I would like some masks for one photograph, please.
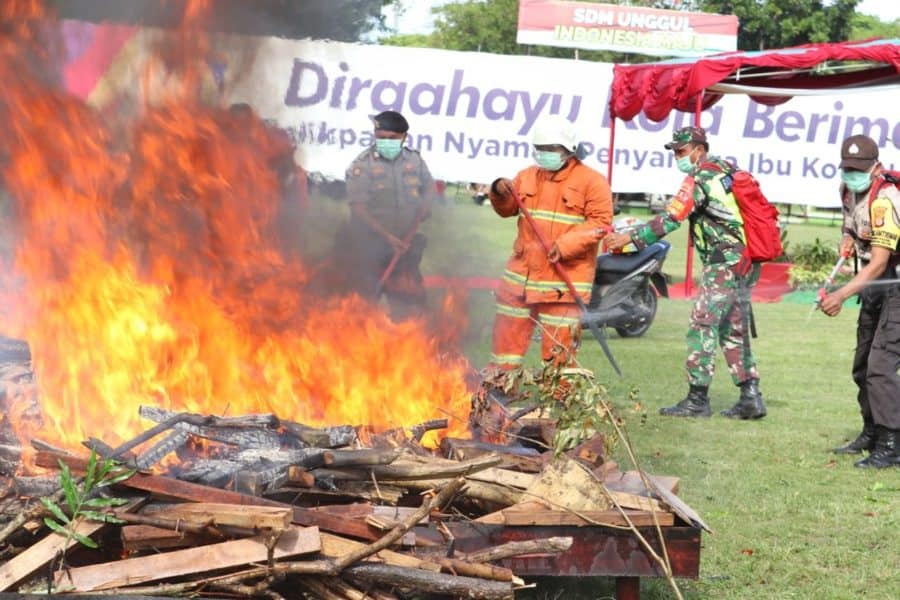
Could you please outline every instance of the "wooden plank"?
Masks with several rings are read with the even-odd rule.
[[[77,542],[71,541],[67,547],[65,536],[52,532],[0,566],[0,591],[6,591],[48,563],[60,552],[69,550],[73,547],[78,546]],[[107,524],[93,521],[83,521],[77,525],[76,530],[79,534],[89,537],[108,525]],[[118,509],[122,511],[129,511],[135,509],[143,503],[145,499],[137,499]]]
[[[292,520],[292,510],[287,507],[261,506],[243,506],[224,503],[203,502],[199,503],[156,505],[145,509],[142,513],[154,516],[162,516],[168,519],[180,519],[192,524],[203,524],[210,523],[221,526],[232,526],[250,529],[270,529],[276,531],[281,531],[290,527]]]
[[[495,512],[475,520],[480,523],[514,526],[592,526],[603,525],[623,527],[629,524],[618,510],[596,511],[580,511],[576,512],[561,510],[520,510],[511,508]],[[653,516],[650,512],[644,511],[625,510],[628,517],[636,527],[654,526]],[[658,522],[662,526],[670,526],[674,524],[674,515],[669,512],[657,513]]]
[[[200,545],[212,542],[211,538],[199,535],[182,532],[178,532],[167,529],[145,525],[131,525],[121,527],[120,536],[122,546],[125,551],[134,551],[148,549],[166,549],[187,547]]]
[[[289,507],[292,511],[292,519],[295,524],[318,527],[323,530],[368,540],[375,540],[381,536],[380,532],[371,528],[363,521],[315,511],[263,498],[160,476],[138,473],[119,485],[152,493],[162,497],[199,502],[213,502],[252,506],[266,506]],[[54,468],[58,467],[57,460],[62,460],[75,472],[84,472],[88,460],[84,458],[61,455],[52,452],[42,451],[37,453],[36,462],[39,466]]]
[[[537,476],[535,474],[525,473],[499,468],[489,468],[482,471],[466,475],[466,479],[492,483],[520,489],[528,489],[534,482]]]
[[[265,536],[230,541],[182,550],[68,569],[56,574],[56,586],[59,591],[89,592],[142,584],[163,579],[266,561],[269,554]],[[274,557],[278,559],[316,552],[321,549],[318,529],[314,527],[306,528],[294,527],[281,534],[274,548]]]
[[[604,479],[604,484],[608,489],[642,495],[649,495],[651,492],[645,487],[639,472],[633,470],[623,473],[619,471],[607,475]],[[647,476],[657,487],[666,489],[675,494],[679,492],[680,479],[677,477],[662,475],[648,475]]]
[[[389,550],[382,550],[367,560],[376,561],[395,566],[415,568],[438,572],[441,568],[439,564],[420,559],[413,556]],[[359,542],[322,532],[320,536],[322,546],[321,554],[329,558],[339,558],[366,545]]]

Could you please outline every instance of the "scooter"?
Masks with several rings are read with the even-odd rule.
[[[660,240],[639,251],[632,253],[604,253],[598,256],[591,297],[587,311],[582,317],[582,328],[587,328],[592,321],[601,327],[612,327],[621,337],[640,337],[651,327],[657,310],[658,296],[668,297],[667,280],[661,269],[670,248],[670,242]]]

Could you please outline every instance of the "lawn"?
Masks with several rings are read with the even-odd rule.
[[[642,467],[648,472],[681,477],[680,496],[702,515],[716,533],[703,535],[700,580],[678,580],[686,598],[845,599],[891,599],[900,597],[900,469],[872,471],[853,468],[854,458],[832,455],[827,450],[855,436],[861,426],[850,374],[856,312],[851,302],[835,320],[816,313],[810,317],[809,305],[785,303],[754,304],[759,337],[753,341],[769,415],[759,422],[734,422],[716,414],[736,401],[737,393],[719,356],[720,370],[710,390],[715,416],[709,419],[689,420],[659,417],[657,409],[681,400],[687,388],[683,368],[686,350],[684,339],[690,308],[689,301],[661,300],[657,319],[645,337],[625,340],[610,332],[610,346],[625,375],[619,379],[613,374],[597,344],[587,336],[579,358],[584,366],[594,370],[623,418]],[[515,223],[463,199],[437,209],[427,228],[430,238],[424,269],[427,273],[497,276],[501,271],[514,235]],[[470,321],[465,350],[475,368],[485,365],[489,352],[493,301],[488,291],[473,291],[469,297]],[[608,581],[559,583],[556,579],[525,595],[537,599],[611,598],[613,588]],[[790,225],[787,240],[793,245],[819,239],[838,242],[839,228],[829,225]],[[683,279],[685,236],[683,229],[670,235],[673,248],[664,270],[676,281]],[[642,598],[673,598],[673,593],[664,580],[644,582]],[[326,211],[332,220],[337,204],[332,202]],[[616,457],[624,469],[629,467],[623,454]]]

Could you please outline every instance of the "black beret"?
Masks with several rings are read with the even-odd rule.
[[[388,110],[371,117],[376,129],[398,133],[406,133],[409,128],[409,124],[403,115],[395,111]]]

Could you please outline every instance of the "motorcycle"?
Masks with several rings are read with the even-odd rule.
[[[667,280],[661,270],[670,248],[670,242],[660,240],[639,251],[631,253],[603,253],[598,256],[591,297],[586,313],[582,317],[582,328],[588,328],[592,321],[601,327],[612,327],[621,337],[640,337],[651,327],[657,310],[658,296],[668,297]]]

